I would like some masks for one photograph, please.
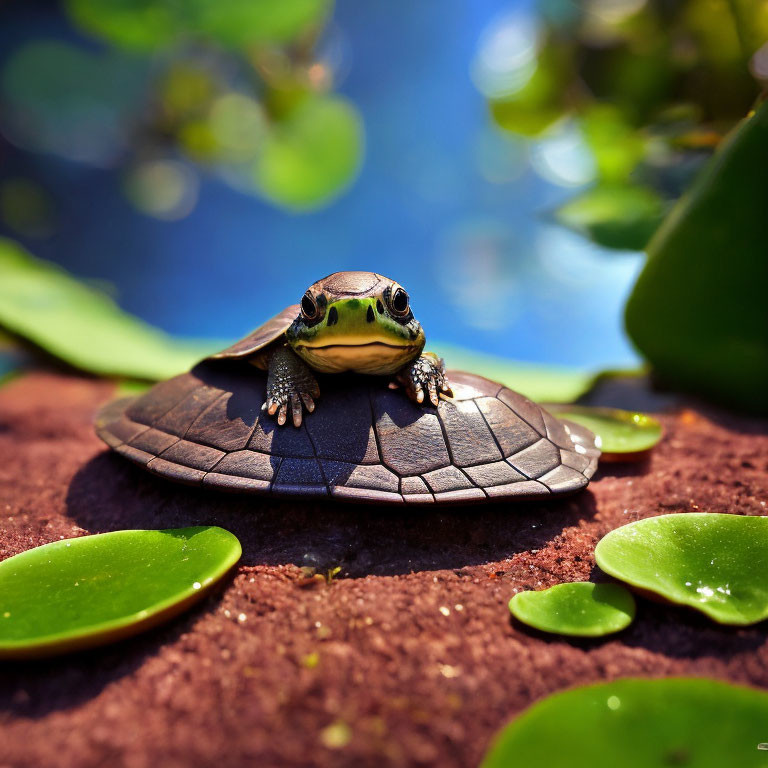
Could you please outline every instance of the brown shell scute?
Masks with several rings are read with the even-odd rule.
[[[103,408],[96,421],[97,434],[118,452],[155,473],[177,481],[238,491],[290,496],[319,496],[382,503],[474,502],[500,498],[524,498],[576,491],[586,485],[596,468],[599,453],[592,434],[582,427],[558,420],[522,396],[484,378],[461,372],[450,373],[455,398],[441,400],[438,408],[415,405],[400,392],[387,389],[385,381],[374,377],[330,376],[322,383],[323,397],[299,429],[290,426],[280,427],[260,408],[265,396],[266,373],[234,361],[227,363],[204,362],[189,373],[160,384],[138,399],[117,401]]]

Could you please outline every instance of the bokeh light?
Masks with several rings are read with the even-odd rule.
[[[531,149],[531,165],[541,177],[554,184],[565,187],[579,187],[595,179],[596,169],[594,160],[581,132],[574,123],[566,121],[553,129],[550,134],[535,143]]]
[[[516,241],[510,229],[498,221],[485,218],[463,221],[445,234],[439,251],[438,260],[438,275],[444,288],[461,314],[463,321],[473,328],[492,331],[513,326],[522,308],[517,298],[522,284],[518,276],[521,243]]]
[[[474,83],[483,94],[490,98],[500,98],[514,93],[522,88],[530,79],[536,67],[536,58],[538,39],[538,27],[534,15],[521,12],[499,17],[490,24],[481,37],[476,56],[473,62],[471,72]]]
[[[126,193],[131,201],[139,210],[156,218],[171,221],[183,218],[191,212],[197,202],[198,190],[198,180],[196,175],[187,165],[180,162],[167,160],[155,160],[142,163],[130,171],[125,182]]]

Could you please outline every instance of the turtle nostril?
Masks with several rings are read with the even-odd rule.
[[[368,323],[370,323],[374,321],[375,317],[373,307],[369,304],[367,311],[366,318]]]
[[[327,326],[335,325],[338,321],[338,315],[336,307],[331,307],[328,313]]]

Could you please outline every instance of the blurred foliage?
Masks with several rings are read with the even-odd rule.
[[[204,343],[173,339],[121,310],[109,297],[79,282],[58,267],[35,258],[11,241],[0,238],[0,328],[30,342],[51,355],[78,369],[99,375],[149,380],[163,379],[185,371],[206,354],[225,345],[209,341]]]
[[[561,0],[538,0],[533,18],[504,17],[486,34],[472,75],[488,99],[492,117],[502,129],[537,142],[574,126],[592,158],[592,188],[555,214],[560,221],[609,248],[641,249],[659,224],[667,207],[681,194],[724,135],[750,108],[768,80],[768,5],[764,0],[594,0],[578,3]]]
[[[361,153],[361,133],[353,108],[342,99],[314,98],[300,103],[283,122],[279,129],[266,138],[255,168],[255,176],[264,194],[277,203],[294,208],[312,207],[326,198],[328,187],[334,188],[343,185],[355,169],[356,159]]]
[[[595,380],[595,374],[581,370],[563,367],[525,363],[497,356],[486,354],[439,342],[429,342],[429,349],[445,359],[448,369],[467,370],[504,384],[537,402],[568,403],[575,401],[589,391]]]
[[[325,29],[332,7],[330,0],[123,0],[66,0],[64,7],[72,22],[84,33],[105,44],[99,49],[54,40],[32,40],[13,50],[0,76],[0,129],[9,140],[25,149],[54,153],[74,161],[124,169],[126,194],[139,210],[164,220],[187,216],[197,202],[197,167],[215,172],[233,186],[298,212],[326,204],[349,185],[358,172],[363,150],[363,129],[359,114],[349,102],[331,93],[338,59],[338,42]],[[10,226],[24,235],[28,213],[22,212]]]
[[[649,245],[647,262],[626,306],[626,326],[630,336],[662,381],[677,388],[698,393],[733,406],[768,414],[768,312],[766,308],[768,221],[768,100],[727,138],[707,168],[670,214]]]
[[[330,8],[329,0],[218,0],[172,0],[67,0],[66,5],[74,21],[86,31],[119,47],[139,51],[151,51],[165,48],[189,40],[209,40],[225,48],[241,50],[257,43],[289,43],[311,26],[322,22]]]
[[[652,190],[641,186],[601,184],[588,189],[565,203],[557,210],[555,217],[557,221],[609,248],[642,250],[663,218],[664,207],[658,195]]]
[[[21,47],[10,57],[0,76],[0,94],[3,104],[0,126],[10,140],[27,149],[56,153],[75,161],[108,166],[128,150],[134,123],[142,103],[149,70],[147,62],[129,58],[116,51],[90,52],[59,41],[33,41]]]

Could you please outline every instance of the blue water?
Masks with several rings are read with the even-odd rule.
[[[525,161],[525,149],[501,136],[489,123],[485,101],[470,78],[470,65],[486,25],[515,4],[488,1],[464,3],[429,0],[402,2],[339,0],[334,20],[345,46],[345,77],[338,88],[360,108],[366,128],[366,154],[359,178],[341,197],[322,211],[293,215],[232,189],[213,177],[204,178],[197,207],[180,222],[159,222],[135,211],[123,196],[117,172],[91,169],[51,157],[15,152],[8,167],[39,180],[59,203],[58,228],[49,238],[22,241],[37,255],[58,262],[80,276],[112,283],[121,306],[168,331],[187,336],[238,337],[302,295],[306,285],[332,271],[369,268],[397,279],[410,291],[414,310],[430,337],[522,360],[592,367],[627,365],[637,361],[621,328],[621,307],[643,260],[639,254],[603,251],[541,216],[574,192],[541,179]],[[508,164],[511,180],[498,182]]]

